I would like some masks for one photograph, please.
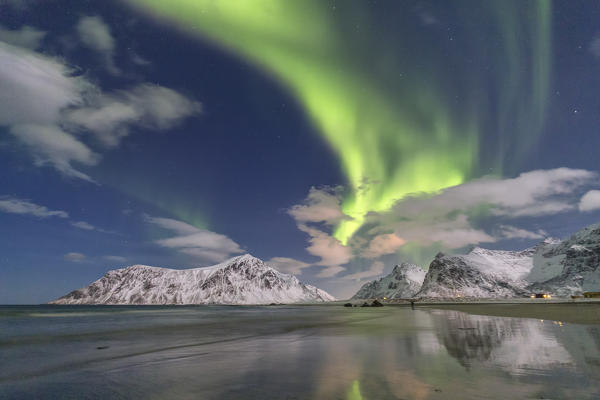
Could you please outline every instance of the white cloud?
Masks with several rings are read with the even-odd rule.
[[[319,276],[333,276],[346,268],[342,266],[357,258],[376,259],[383,256],[401,252],[423,258],[423,251],[453,250],[469,246],[509,239],[541,239],[548,235],[543,230],[531,231],[515,225],[522,217],[528,219],[577,210],[577,193],[598,182],[598,174],[587,170],[564,168],[548,170],[537,170],[523,173],[514,178],[483,177],[433,194],[418,193],[399,200],[388,211],[367,213],[363,226],[345,246],[325,231],[346,217],[341,214],[342,188],[311,189],[307,197],[301,204],[291,207],[288,211],[298,224],[298,228],[309,235],[308,252],[322,259],[314,264],[330,267]],[[600,195],[597,202],[592,200],[597,194],[593,193],[581,200],[580,209],[600,207]],[[371,269],[352,274],[352,279],[374,273],[378,267],[371,265]],[[487,230],[478,226],[490,226],[485,222],[494,222],[494,228]],[[368,190],[369,182],[365,182],[364,190]]]
[[[513,239],[542,239],[548,236],[547,232],[540,230],[534,232],[512,226],[505,225],[501,225],[500,228],[502,238]]]
[[[590,190],[582,196],[578,205],[579,211],[584,212],[592,211],[600,209],[600,190]]]
[[[75,162],[89,166],[95,166],[100,160],[100,156],[84,144],[54,125],[19,124],[11,127],[9,131],[14,136],[23,144],[28,147],[33,156],[35,165],[38,166],[50,165],[67,176],[78,178],[93,182],[93,179],[88,175],[75,169],[71,164]]]
[[[221,234],[206,230],[197,228],[184,222],[167,218],[157,218],[146,215],[143,217],[146,222],[154,224],[162,228],[176,233],[177,236],[156,240],[155,243],[163,247],[175,249],[185,254],[187,254],[206,262],[219,262],[229,258],[234,255],[245,252],[238,244],[226,236]]]
[[[114,63],[115,41],[111,34],[110,29],[100,16],[87,16],[81,18],[78,23],[76,29],[79,38],[83,45],[97,52],[103,59],[109,72],[115,74],[119,74],[120,72]]]
[[[272,266],[277,270],[281,272],[296,275],[301,275],[303,269],[311,267],[313,264],[306,263],[301,261],[290,258],[284,257],[273,257],[265,263]]]
[[[101,156],[84,142],[85,134],[91,132],[105,145],[114,147],[119,144],[121,138],[129,134],[132,127],[154,130],[165,130],[171,128],[186,118],[200,111],[200,104],[170,89],[154,85],[141,84],[131,89],[105,94],[81,76],[73,76],[73,70],[62,61],[24,48],[0,42],[0,126],[6,126],[19,143],[31,153],[35,166],[51,166],[66,176],[92,181],[91,177],[78,169],[78,165],[95,166],[100,162]],[[79,135],[72,135],[75,130]]]
[[[70,217],[67,212],[58,210],[50,210],[46,207],[33,203],[28,200],[7,196],[0,196],[0,211],[8,213],[30,215],[42,218],[53,217],[66,218]]]
[[[100,52],[108,53],[112,54],[115,47],[115,43],[108,26],[99,16],[87,16],[80,19],[76,27],[79,37],[83,44],[90,48]]]
[[[59,119],[59,112],[66,107],[83,104],[83,94],[94,87],[82,78],[72,76],[73,71],[64,64],[61,60],[42,55],[38,53],[0,42],[0,125],[31,124],[37,124],[44,125],[56,123]]]
[[[355,280],[360,280],[373,277],[378,276],[382,274],[384,270],[384,263],[380,261],[376,261],[371,264],[368,270],[363,271],[343,276],[344,279]]]
[[[122,139],[130,134],[132,126],[152,130],[167,130],[179,124],[182,120],[200,112],[201,108],[200,104],[168,88],[147,84],[141,84],[129,90],[122,90],[109,94],[102,94],[91,99],[88,106],[70,110],[65,113],[66,121],[75,128],[88,130],[94,133],[99,141],[110,147],[118,145]]]
[[[287,211],[296,221],[302,223],[311,222],[315,223],[320,222],[324,222],[330,224],[334,224],[348,217],[343,214],[340,204],[341,200],[340,193],[342,187],[326,187],[318,189],[311,186],[308,195],[302,204],[293,206]]]
[[[309,225],[321,223],[331,226],[348,217],[344,215],[341,209],[341,195],[342,187],[334,187],[310,188],[308,196],[304,200],[302,204],[292,206],[287,212],[297,223],[299,229],[309,235],[309,245],[306,249],[309,254],[319,257],[319,261],[313,264],[326,267],[318,273],[317,277],[331,277],[346,269],[342,266],[352,259],[352,250],[328,233]]]
[[[483,231],[471,228],[463,229],[456,228],[458,229],[449,229],[432,232],[430,237],[431,243],[440,242],[445,246],[451,249],[459,248],[471,244],[475,244],[487,242],[488,243],[495,242],[496,239]]]
[[[84,254],[76,252],[71,252],[69,253],[68,253],[63,256],[65,260],[73,262],[80,262],[84,260],[85,260],[86,256]]]
[[[111,255],[106,255],[108,256],[104,256],[104,259],[108,260],[108,261],[120,263],[125,263],[127,260],[127,258],[121,256]]]
[[[72,221],[70,224],[75,227],[84,230],[102,232],[100,233],[113,234],[118,234],[117,232],[103,229],[95,226],[85,221]]]
[[[395,234],[391,233],[392,234],[383,234],[375,236],[371,241],[367,249],[362,255],[367,258],[376,258],[387,254],[391,254],[395,253],[398,249],[406,243],[406,240],[400,237]]]
[[[375,227],[367,232],[372,235],[392,230],[408,242],[414,242],[424,245],[439,242],[449,250],[469,245],[495,241],[502,238],[516,237],[527,238],[537,238],[539,234],[509,229],[502,230],[498,237],[472,226],[469,217],[471,213],[477,211],[483,216],[499,218],[504,220],[522,217],[536,217],[570,211],[576,209],[576,200],[573,196],[573,191],[578,190],[596,181],[598,177],[596,173],[584,170],[560,168],[549,170],[540,170],[524,173],[515,178],[505,179],[485,177],[450,188],[433,195],[416,195],[397,202],[388,212],[372,213],[367,216],[367,223]]]
[[[74,222],[71,222],[71,225],[80,229],[87,230],[95,230],[96,228],[92,225],[87,222],[83,221],[78,221]]]
[[[168,218],[152,217],[144,213],[143,217],[145,221],[159,226],[164,229],[170,230],[180,235],[187,235],[195,233],[200,230],[196,227],[181,221],[173,219]]]
[[[16,46],[26,48],[33,50],[37,49],[39,47],[42,40],[47,33],[27,25],[25,25],[19,29],[11,30],[0,26],[0,41]]]
[[[349,262],[353,258],[351,248],[341,244],[341,242],[327,233],[315,228],[310,227],[305,224],[298,224],[299,229],[306,233],[310,236],[309,241],[310,245],[306,248],[307,252],[315,256],[320,257],[320,260],[314,264],[328,267],[320,272],[317,276],[322,277],[331,277],[344,270],[341,266]]]
[[[500,216],[537,216],[572,210],[574,206],[571,196],[573,190],[589,184],[597,180],[599,176],[594,172],[578,169],[558,168],[550,170],[539,170],[523,173],[516,178],[506,179],[485,177],[464,184],[449,188],[435,195],[409,197],[396,203],[394,209],[396,214],[408,217],[416,217],[423,212],[439,215],[453,210],[466,210],[483,205],[489,206],[492,214]]]
[[[8,126],[11,134],[32,153],[36,166],[50,165],[67,176],[92,181],[88,175],[75,169],[71,163],[75,162],[90,166],[97,164],[99,156],[79,140],[62,130],[59,126],[61,109],[82,104],[84,95],[93,86],[82,78],[71,76],[71,70],[60,61],[37,53],[0,42],[0,125]]]
[[[321,270],[316,276],[316,277],[321,278],[330,278],[335,276],[341,272],[346,270],[346,268],[341,266],[333,265],[334,266],[329,266]]]
[[[66,219],[70,218],[67,212],[59,210],[49,210],[47,207],[36,204],[28,200],[9,196],[0,196],[0,212],[35,216],[40,218],[57,217]],[[95,231],[106,233],[115,234],[115,232],[102,229],[94,226],[85,221],[69,221],[70,225],[82,230]]]

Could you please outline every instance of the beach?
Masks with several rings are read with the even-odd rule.
[[[146,306],[9,306],[0,308],[0,397],[9,399],[122,398],[187,399],[414,399],[597,398],[600,392],[600,323],[570,323],[561,309],[569,305],[548,305],[560,320],[483,315],[507,313],[501,306],[467,305],[388,306],[377,308],[347,308],[337,304],[316,306]],[[450,308],[463,307],[466,312]]]

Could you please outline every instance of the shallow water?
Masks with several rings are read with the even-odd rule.
[[[89,399],[119,398],[128,399],[370,399],[600,399],[600,325],[582,325],[533,319],[470,315],[457,311],[398,307],[368,308],[345,308],[338,305],[316,306],[235,307],[227,306],[151,307],[95,306],[0,306],[0,398]]]

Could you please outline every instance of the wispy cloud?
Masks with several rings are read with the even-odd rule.
[[[94,181],[92,177],[80,169],[97,165],[101,160],[100,150],[118,146],[123,138],[129,135],[134,127],[157,131],[169,130],[185,119],[200,112],[200,104],[169,88],[142,83],[129,88],[104,93],[82,75],[77,75],[74,68],[67,65],[63,59],[52,57],[30,49],[38,45],[39,32],[24,28],[18,32],[0,30],[0,36],[10,36],[12,42],[20,45],[16,46],[0,40],[0,57],[3,66],[0,70],[0,126],[8,127],[8,131],[16,140],[15,144],[30,153],[36,167],[50,166],[66,177]],[[97,20],[86,19],[80,26],[88,44],[107,51],[114,45],[101,31]],[[98,143],[103,144],[99,150],[93,150]]]
[[[47,32],[39,30],[31,26],[25,25],[19,29],[11,30],[0,26],[0,41],[16,46],[26,48],[33,50],[37,49],[40,45]]]
[[[542,239],[548,236],[547,232],[543,230],[531,231],[528,230],[506,225],[500,225],[500,233],[503,238],[512,239]]]
[[[387,254],[391,254],[395,253],[398,249],[406,243],[406,240],[400,237],[393,233],[389,234],[383,234],[375,236],[370,242],[368,247],[362,254],[363,257],[370,258],[376,258]]]
[[[327,187],[318,188],[311,187],[308,195],[302,204],[294,205],[287,212],[299,223],[314,223],[323,222],[330,225],[335,224],[348,217],[342,211],[340,205],[342,199],[341,195],[342,187]]]
[[[417,194],[398,201],[389,211],[381,213],[373,213],[367,217],[367,224],[373,227],[362,234],[376,234],[382,231],[394,232],[408,242],[414,242],[423,245],[439,242],[446,248],[453,249],[473,244],[493,242],[511,234],[514,238],[519,233],[522,238],[532,238],[531,234],[526,235],[516,228],[505,230],[497,235],[473,226],[472,216],[495,218],[502,221],[516,220],[522,217],[534,218],[577,210],[578,197],[573,193],[595,183],[598,179],[598,175],[592,171],[564,168],[548,170],[538,170],[524,173],[514,178],[506,179],[486,177],[450,188],[433,195],[425,195]]]
[[[34,203],[27,199],[23,199],[11,196],[0,196],[0,212],[15,214],[28,215],[34,216],[40,218],[56,217],[69,220],[70,216],[66,211],[49,209],[45,206]],[[95,226],[85,221],[69,221],[70,225],[79,229],[90,231],[96,231],[104,233],[116,234],[116,232],[106,230]]]
[[[344,245],[330,234],[322,229],[318,224],[323,224],[329,228],[344,219],[349,219],[341,210],[341,194],[343,187],[333,187],[311,188],[308,195],[301,204],[295,205],[288,209],[288,213],[296,222],[299,229],[309,235],[309,245],[306,249],[308,253],[321,259],[313,264],[325,267],[318,273],[317,277],[332,277],[345,270],[343,265],[349,262],[353,257],[351,248]]]
[[[115,41],[108,26],[100,16],[85,16],[80,19],[76,27],[77,34],[83,45],[97,52],[102,59],[106,66],[108,71],[116,75],[120,74],[120,70],[116,66],[114,62]]]
[[[95,231],[108,234],[112,234],[119,235],[119,233],[111,230],[107,230],[96,226],[89,223],[85,221],[73,221],[72,220],[71,225],[79,229],[90,231]]]
[[[65,260],[73,262],[80,262],[86,259],[86,257],[84,254],[77,252],[70,252],[66,254],[63,257]]]
[[[200,112],[201,108],[200,103],[193,101],[171,89],[155,85],[141,84],[130,89],[117,91],[113,93],[100,95],[88,98],[88,106],[70,110],[65,113],[65,123],[75,129],[83,129],[93,133],[98,140],[106,146],[111,147],[117,146],[123,138],[129,135],[132,127],[139,127],[150,130],[166,130],[175,126],[185,119]]]
[[[353,257],[351,248],[343,245],[341,242],[326,232],[309,226],[305,224],[298,224],[299,229],[309,235],[309,240],[310,245],[306,248],[307,252],[321,259],[314,264],[327,267],[316,275],[324,278],[334,276],[345,269],[342,265],[347,264]]]
[[[220,262],[236,254],[245,252],[238,244],[226,236],[221,234],[206,230],[197,228],[182,221],[166,218],[156,218],[145,214],[144,220],[149,223],[156,225],[166,230],[172,231],[177,236],[156,240],[155,243],[163,247],[175,249],[183,253],[205,262]]]
[[[41,218],[55,217],[62,218],[67,218],[70,216],[67,212],[59,210],[51,210],[44,206],[39,205],[25,199],[7,196],[0,196],[0,211],[7,213],[29,215]]]
[[[24,145],[28,148],[34,159],[34,164],[38,166],[51,165],[66,176],[95,182],[90,176],[72,167],[74,162],[89,166],[95,166],[100,160],[100,156],[84,144],[55,125],[18,124],[11,127],[9,131],[12,134]]]
[[[583,212],[595,211],[600,209],[600,190],[590,190],[582,196],[578,205],[579,210]]]
[[[313,264],[306,263],[292,258],[284,257],[274,257],[265,262],[272,266],[279,271],[284,273],[296,275],[301,275],[303,270],[312,266]]]
[[[542,230],[530,230],[518,225],[523,221],[568,212],[600,209],[600,191],[590,191],[580,199],[578,193],[598,184],[598,174],[587,170],[564,168],[530,171],[513,178],[484,177],[432,194],[417,193],[398,200],[389,210],[382,212],[371,212],[366,216],[363,227],[352,237],[347,246],[343,245],[332,236],[335,224],[344,218],[341,206],[341,188],[311,189],[307,197],[302,203],[290,208],[289,213],[296,221],[299,229],[309,235],[307,252],[322,259],[314,264],[327,266],[321,277],[333,276],[349,268],[344,266],[365,265],[365,259],[373,259],[368,270],[360,270],[341,277],[352,279],[361,279],[379,271],[378,259],[387,255],[423,249],[440,249],[453,250],[475,245],[510,239],[530,240],[542,238],[548,234]]]
[[[73,221],[75,222],[71,222],[71,225],[80,229],[87,230],[95,230],[96,228],[92,225],[87,222],[83,221]]]

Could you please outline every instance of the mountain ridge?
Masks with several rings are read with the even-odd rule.
[[[600,291],[600,224],[594,224],[579,230],[564,241],[549,237],[534,246],[520,251],[500,250],[492,250],[476,247],[466,254],[450,254],[438,253],[430,264],[419,289],[411,298],[449,298],[460,297],[483,298],[507,298],[524,297],[541,292],[560,297],[579,295],[586,291]],[[392,276],[393,272],[379,279],[365,283],[353,298],[363,298],[368,293],[375,297],[384,291],[377,291],[378,283]]]
[[[138,264],[109,271],[102,277],[86,286],[50,302],[52,304],[257,304],[335,301],[335,298],[326,292],[313,286],[301,283],[295,276],[281,273],[250,254],[232,258],[222,263],[211,266],[187,269],[176,269],[157,267]]]

